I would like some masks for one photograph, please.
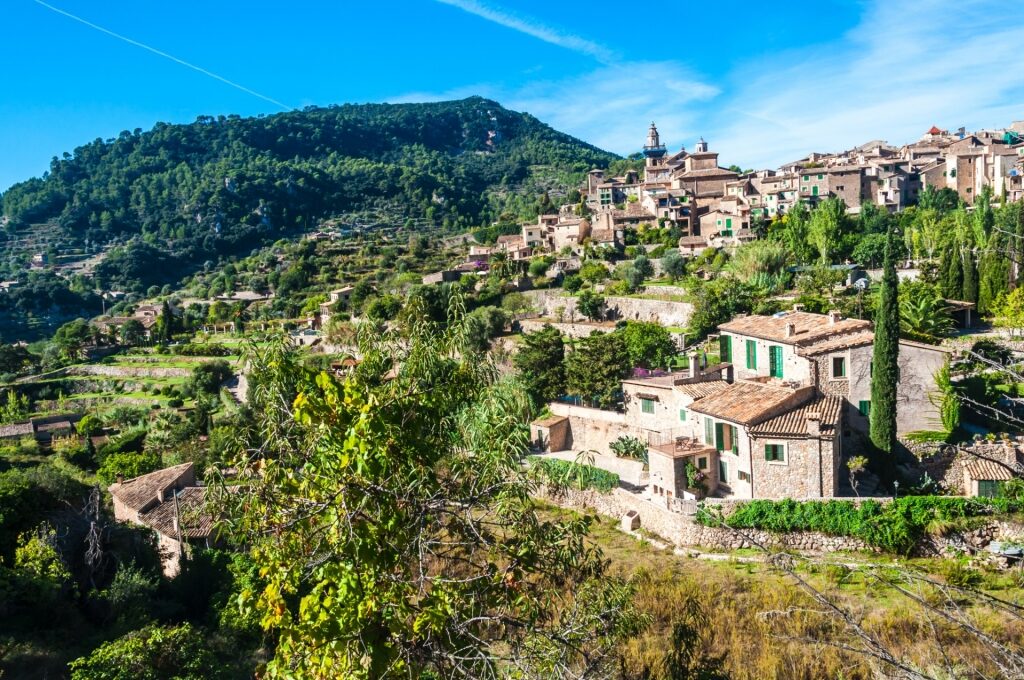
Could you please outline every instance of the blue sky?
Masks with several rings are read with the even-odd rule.
[[[199,115],[273,113],[284,108],[347,102],[436,100],[479,94],[531,113],[559,129],[616,152],[629,153],[641,146],[648,122],[656,120],[665,142],[673,149],[705,136],[724,164],[771,168],[810,152],[843,149],[878,137],[897,144],[917,139],[928,127],[998,127],[1024,117],[1024,12],[1011,12],[1005,1],[933,1],[824,0],[814,4],[651,1],[641,3],[448,0],[246,2],[175,0],[45,0],[4,0],[0,62],[6,65],[0,98],[0,189],[46,170],[50,158],[87,141],[160,121],[189,122]],[[88,26],[57,11],[68,12],[96,26]],[[135,41],[132,45],[96,27]]]

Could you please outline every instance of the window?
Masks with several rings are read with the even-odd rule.
[[[721,226],[722,222],[721,218],[716,221],[716,226]]]
[[[953,169],[949,171],[949,175],[951,178],[955,178],[957,173],[956,169]]]
[[[765,460],[773,462],[785,462],[785,444],[765,444]]]
[[[805,175],[802,177],[802,181],[804,182],[808,182],[809,180],[809,176]]]
[[[731,346],[731,336],[723,335],[719,337],[720,361],[724,363],[728,363],[732,361]]]
[[[846,378],[846,361],[844,356],[834,356],[832,359],[832,379]]]
[[[1001,482],[994,480],[978,480],[978,496],[985,497],[994,497],[999,495],[1001,490]]]
[[[861,415],[865,417],[869,417],[870,413],[870,400],[860,400],[858,406],[858,410]]]
[[[769,346],[769,373],[771,377],[783,378],[783,369],[782,346]]]
[[[726,228],[731,229],[732,225],[732,219],[730,218],[726,218],[725,223]]]
[[[715,441],[715,429],[714,422],[711,418],[705,417],[704,420],[705,432],[704,443],[708,445],[714,445]]]
[[[679,420],[685,422],[687,419],[687,414],[686,409],[680,409],[679,412]]]
[[[746,368],[750,370],[756,370],[757,366],[756,341],[747,339],[745,343],[746,353]]]
[[[812,195],[817,196],[819,192],[819,187],[815,184],[812,188]]]
[[[654,414],[654,400],[646,398],[641,398],[641,404],[642,412],[648,414]]]
[[[697,460],[697,466],[698,470],[703,470],[707,469],[708,461],[707,457],[699,457]]]
[[[723,483],[728,483],[728,467],[725,461],[720,459],[718,464],[719,472],[719,480]]]
[[[818,180],[822,180],[823,179],[823,175],[822,174],[818,174],[817,177]]]
[[[739,481],[743,481],[750,482],[750,474],[741,470],[737,472],[737,477]]]
[[[738,432],[736,427],[723,423],[719,422],[714,424],[715,434],[715,446],[718,451],[730,451],[734,454],[738,454]]]

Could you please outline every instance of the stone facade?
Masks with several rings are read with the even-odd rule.
[[[780,499],[798,497],[810,498],[815,497],[829,498],[835,496],[839,486],[839,474],[841,462],[841,446],[839,436],[831,440],[815,437],[800,439],[791,438],[785,439],[767,437],[751,439],[752,447],[758,453],[764,450],[764,444],[778,444],[784,446],[784,461],[767,461],[763,455],[753,455],[751,459],[752,481],[752,498]]]
[[[610,320],[652,321],[667,326],[687,326],[694,307],[690,303],[651,299],[610,296],[606,298],[606,309]],[[576,309],[576,297],[562,295],[560,290],[540,290],[527,292],[532,299],[538,313],[543,317],[557,318],[560,309],[566,321],[574,321],[583,317]]]

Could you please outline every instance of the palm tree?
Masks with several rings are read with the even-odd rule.
[[[936,295],[920,295],[915,297],[905,296],[900,302],[900,323],[901,331],[938,338],[948,336],[952,334],[954,327],[951,311],[945,300]]]

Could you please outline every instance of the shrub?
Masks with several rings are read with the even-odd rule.
[[[648,449],[647,444],[638,438],[625,435],[620,437],[608,446],[617,457],[628,458],[641,461],[646,465],[648,464]]]
[[[109,455],[104,458],[97,472],[97,476],[104,484],[109,485],[115,482],[119,476],[129,479],[154,471],[160,466],[160,460],[158,455],[154,453],[140,453],[126,452]]]
[[[211,356],[216,357],[229,355],[233,352],[230,348],[222,344],[212,343],[205,344],[191,343],[176,346],[172,349],[174,354],[184,356]]]
[[[225,675],[223,667],[218,664],[215,656],[207,646],[204,635],[187,623],[177,627],[150,626],[101,645],[86,657],[79,658],[70,664],[72,680],[123,680],[169,678],[219,678]]]
[[[850,501],[833,500],[829,501],[756,500],[741,504],[726,520],[728,526],[739,529],[758,529],[781,533],[801,531],[815,531],[831,535],[857,538],[872,546],[891,553],[907,554],[932,526],[940,525],[947,529],[965,526],[970,518],[1017,509],[1017,502],[1007,498],[976,499],[957,497],[927,496],[908,496],[884,504],[869,500],[858,505]],[[703,508],[697,515],[697,521],[708,526],[718,525],[719,519]]]
[[[619,483],[619,476],[615,474],[593,466],[580,464],[566,460],[536,456],[528,457],[533,472],[542,480],[555,486],[569,487],[581,489],[590,488],[606,493],[617,487]]]
[[[173,397],[167,403],[168,408],[181,408],[184,402],[181,398]]]

